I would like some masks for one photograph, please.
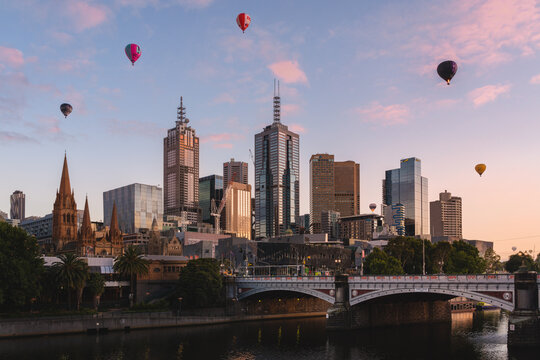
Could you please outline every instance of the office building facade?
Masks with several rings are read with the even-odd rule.
[[[239,161],[235,161],[232,157],[229,162],[223,163],[223,189],[226,189],[228,184],[232,181],[235,182],[247,185],[248,183],[248,163]]]
[[[335,210],[335,189],[334,166],[334,155],[324,154],[316,154],[311,156],[310,161],[310,225],[309,230],[311,234],[321,233],[322,229],[321,220],[322,211]]]
[[[299,214],[299,135],[289,130],[287,126],[280,122],[280,100],[279,91],[274,93],[274,120],[272,124],[265,127],[263,131],[255,135],[255,234],[256,238],[272,237],[281,234],[295,226],[295,221]]]
[[[164,176],[163,180],[164,190],[164,214],[169,215],[182,216],[183,213],[191,223],[196,223],[200,221],[199,194],[199,139],[196,135],[195,129],[188,126],[189,120],[185,115],[182,96],[180,104],[177,110],[177,119],[175,127],[168,130],[167,135],[164,139]]]
[[[216,201],[215,202],[216,206],[218,206],[223,196],[224,186],[223,177],[219,175],[210,175],[199,179],[199,205],[201,209],[201,213],[202,221],[213,225],[214,220],[211,215],[211,210],[212,200]]]
[[[397,235],[401,236],[405,236],[405,210],[403,205],[398,203],[399,204],[387,205],[383,205],[383,211],[384,223],[388,225]]]
[[[352,161],[346,161],[340,162],[336,161],[334,164],[335,186],[335,206],[334,210],[338,212],[343,216],[360,215],[360,165]]]
[[[386,171],[386,176],[383,182],[383,204],[390,206],[401,203],[404,207],[405,223],[405,235],[410,236],[419,236],[425,238],[429,238],[430,230],[429,223],[428,190],[428,178],[421,176],[421,160],[416,157],[401,159],[400,168]]]
[[[130,234],[138,232],[140,228],[151,229],[153,220],[156,219],[159,229],[162,229],[163,219],[163,194],[162,189],[156,186],[136,183],[107,191],[103,193],[103,210],[104,222],[106,226],[110,226],[113,207],[116,203],[119,229],[124,233]]]
[[[224,210],[225,210],[224,232],[232,235],[236,237],[246,238],[251,240],[251,186],[244,184],[233,182],[229,182],[229,190]]]
[[[336,211],[330,210],[323,210],[321,213],[321,232],[328,235],[330,239],[334,240],[339,239],[340,235],[340,213]]]
[[[439,194],[439,200],[430,202],[430,214],[431,234],[432,238],[437,237],[449,237],[455,240],[459,240],[463,238],[462,231],[462,199],[459,197],[453,196],[445,190],[446,191]]]
[[[10,219],[17,219],[21,221],[25,219],[25,195],[22,191],[16,190],[10,197]]]

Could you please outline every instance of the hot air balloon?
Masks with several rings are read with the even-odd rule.
[[[516,251],[517,249],[518,248],[514,246],[513,248],[512,246],[512,251]]]
[[[138,60],[141,55],[141,51],[140,47],[136,44],[128,44],[125,48],[125,52],[128,59],[132,62],[132,66]]]
[[[244,32],[248,27],[250,25],[251,19],[249,15],[245,13],[241,13],[237,16],[236,21],[241,30]]]
[[[486,165],[484,164],[477,164],[475,167],[476,172],[481,176],[483,176],[481,175],[485,172],[486,168]]]
[[[456,63],[454,61],[448,60],[439,64],[437,68],[437,72],[441,78],[445,80],[446,81],[449,86],[450,84],[450,80],[453,78],[456,73],[458,68]]]
[[[371,203],[370,205],[369,203],[369,207],[372,212],[374,212],[377,206],[375,203]]]
[[[73,109],[71,105],[67,103],[64,103],[60,105],[60,109],[64,116],[67,118],[67,116],[71,113]]]

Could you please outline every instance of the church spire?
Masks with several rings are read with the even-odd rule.
[[[91,222],[89,212],[88,199],[86,195],[85,207],[84,208],[83,217],[83,221],[81,227],[81,232],[84,233],[89,229],[91,230]]]
[[[111,233],[115,233],[120,232],[119,230],[117,218],[117,211],[116,204],[114,201],[113,206],[111,220],[110,225],[110,229]]]
[[[69,175],[68,171],[67,158],[66,154],[65,154],[62,173],[60,186],[59,191],[60,194],[68,195],[72,193],[71,189]]]

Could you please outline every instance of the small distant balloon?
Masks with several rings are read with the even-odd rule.
[[[132,66],[139,59],[141,55],[141,51],[140,47],[136,44],[128,44],[125,48],[125,52],[128,59],[132,62]]]
[[[369,203],[369,207],[372,212],[374,212],[377,206],[375,203],[371,203],[370,205]]]
[[[67,103],[64,103],[60,105],[60,109],[66,119],[67,117],[70,113],[71,113],[73,109],[71,105]]]
[[[450,81],[454,76],[456,73],[458,69],[457,65],[454,61],[448,60],[439,64],[437,68],[437,72],[441,78],[447,82],[447,85],[450,85]]]
[[[481,176],[483,176],[481,175],[485,172],[486,168],[486,165],[484,164],[477,164],[475,167],[476,172]]]
[[[244,32],[248,27],[250,25],[251,19],[249,15],[245,13],[241,13],[237,16],[236,21],[241,30]]]
[[[512,251],[516,251],[517,249],[518,248],[514,246],[513,248],[512,246]]]

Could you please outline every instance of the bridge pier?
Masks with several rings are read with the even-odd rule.
[[[350,329],[351,325],[351,318],[349,300],[349,285],[347,276],[343,275],[337,275],[335,278],[335,303],[328,308],[326,318],[327,316],[327,321],[326,328],[332,330],[341,330]]]
[[[520,269],[515,274],[514,282],[515,286],[515,310],[510,314],[508,326],[508,336],[507,343],[509,348],[540,347],[540,324],[539,297],[537,278],[537,273],[524,269]]]

